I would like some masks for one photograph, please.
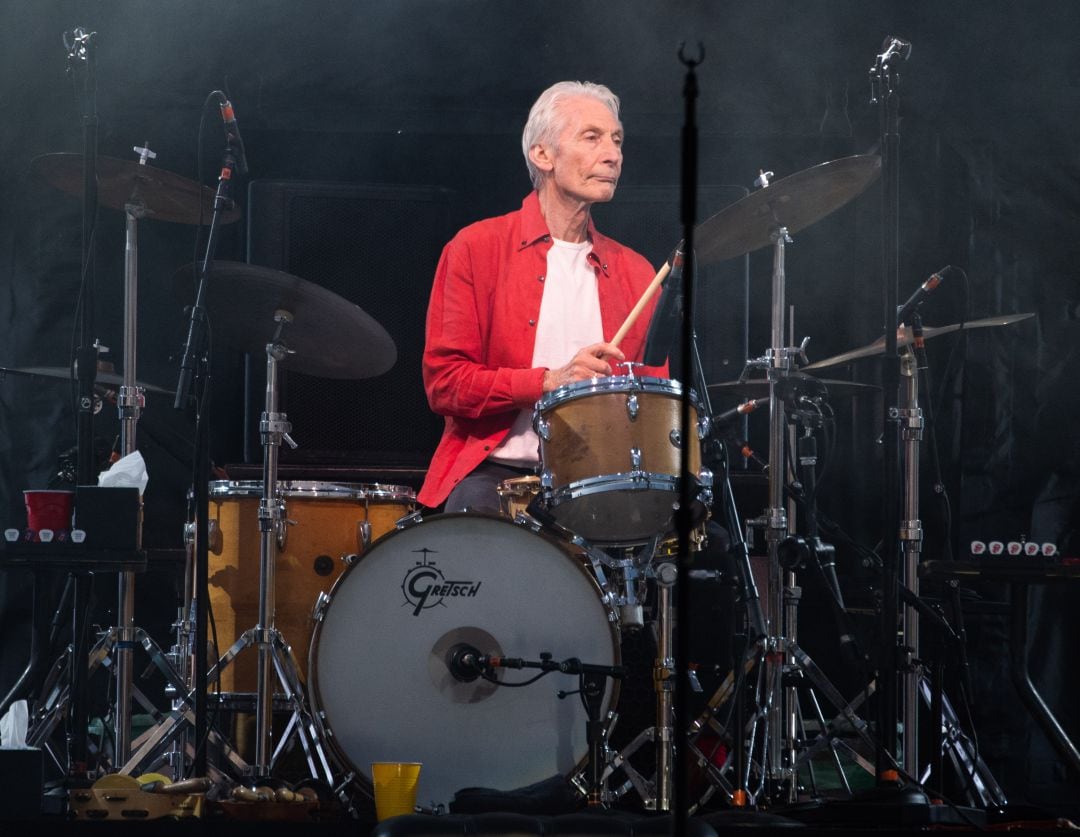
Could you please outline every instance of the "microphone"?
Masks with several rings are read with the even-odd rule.
[[[898,56],[903,60],[907,60],[911,54],[912,46],[910,42],[894,36],[889,36],[885,38],[882,47],[883,51],[877,58],[879,65],[886,65],[893,57]]]
[[[224,123],[227,144],[236,151],[238,168],[241,174],[248,174],[248,168],[244,146],[239,130],[233,107],[228,99],[224,99],[220,104],[221,115]]]
[[[770,399],[766,398],[751,399],[733,408],[724,411],[711,417],[714,425],[724,425],[742,416],[750,413],[757,409],[758,407],[769,403]]]
[[[947,275],[956,269],[949,264],[934,273],[921,284],[905,303],[898,307],[897,319],[898,323],[905,324],[907,319],[944,280]]]
[[[475,646],[467,643],[458,643],[448,650],[446,660],[448,669],[453,677],[460,682],[470,682],[476,679],[486,670],[486,664],[480,661],[486,660]]]

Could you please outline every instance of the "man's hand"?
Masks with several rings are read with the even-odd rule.
[[[618,347],[610,343],[601,342],[587,346],[579,350],[567,364],[561,368],[547,370],[544,375],[543,384],[543,391],[548,392],[573,382],[598,377],[606,377],[612,374],[611,366],[606,357],[619,361],[625,360],[625,355]]]

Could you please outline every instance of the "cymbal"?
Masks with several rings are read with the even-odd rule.
[[[923,335],[926,339],[961,330],[1002,326],[1022,321],[1033,317],[1035,313],[1022,313],[1024,314],[1005,315],[939,327],[927,326],[923,327]],[[835,366],[864,357],[883,354],[885,349],[885,340],[883,336],[868,345],[802,367],[803,371]],[[909,345],[914,341],[910,326],[900,326],[897,335],[897,348]]]
[[[396,362],[397,350],[392,337],[378,322],[359,307],[325,288],[285,272],[239,262],[213,261],[207,285],[205,303],[215,334],[244,352],[264,354],[276,330],[275,312],[286,311],[294,318],[282,331],[282,340],[291,353],[283,362],[286,368],[320,377],[350,379],[373,377],[388,371]],[[179,296],[188,303],[192,302],[196,283],[195,265],[189,263],[174,274],[173,282]]]
[[[8,373],[20,375],[44,377],[71,380],[75,375],[74,370],[64,367],[28,367],[14,368],[0,367],[0,377]],[[101,385],[119,388],[123,383],[123,374],[99,369],[95,377],[95,382]],[[135,385],[144,389],[145,391],[172,395],[173,391],[137,380]]]
[[[174,173],[137,162],[100,156],[97,160],[97,179],[98,201],[101,205],[122,211],[130,204],[140,205],[145,218],[187,224],[210,223],[216,191]],[[38,156],[31,161],[31,170],[51,185],[78,198],[83,194],[83,155],[71,153],[54,153]],[[232,223],[240,218],[240,209],[233,205],[222,211],[220,223]]]
[[[792,373],[776,382],[776,390],[781,398],[816,397],[850,397],[881,391],[879,386],[844,380],[829,380],[799,373]],[[710,396],[736,396],[740,398],[767,398],[770,393],[768,380],[755,380],[722,382],[708,385]]]
[[[880,174],[881,162],[878,155],[857,155],[820,164],[771,183],[726,207],[698,226],[695,231],[695,255],[701,266],[742,255],[771,244],[771,237],[776,228],[782,226],[790,233],[794,233],[819,220],[856,197]]]

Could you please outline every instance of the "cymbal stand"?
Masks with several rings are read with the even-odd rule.
[[[919,593],[919,581],[917,571],[921,553],[923,532],[919,515],[919,456],[924,427],[923,413],[918,401],[918,371],[915,354],[906,350],[900,356],[903,403],[896,413],[903,444],[904,482],[904,512],[899,531],[903,551],[902,580],[904,587],[917,597]],[[909,776],[919,776],[918,731],[919,685],[922,678],[918,613],[913,608],[903,607],[901,611],[901,625],[902,647],[908,659],[900,660],[901,684],[900,696],[902,727],[902,765]],[[922,341],[921,317],[916,312],[912,325],[914,340]]]
[[[767,631],[748,648],[746,656],[720,687],[705,714],[691,726],[692,738],[707,725],[715,732],[738,741],[747,752],[743,774],[730,783],[723,774],[731,768],[730,755],[720,769],[709,763],[708,754],[696,749],[695,754],[711,780],[732,799],[753,804],[776,802],[796,803],[798,796],[798,771],[819,749],[835,747],[833,728],[842,723],[850,728],[872,749],[875,744],[855,710],[869,694],[869,689],[853,702],[846,699],[797,643],[797,606],[801,594],[793,568],[787,567],[781,553],[794,528],[784,503],[789,472],[785,454],[787,410],[780,386],[793,369],[793,359],[803,353],[802,347],[784,347],[785,245],[791,242],[785,227],[778,226],[771,236],[774,251],[772,285],[772,346],[764,358],[748,362],[748,367],[765,368],[769,384],[769,427],[768,508],[757,518],[746,521],[748,531],[764,529],[768,564],[765,618]],[[740,698],[745,683],[756,669],[753,688],[756,704],[747,715],[746,724],[733,727],[718,712],[733,694]],[[803,727],[796,684],[805,682],[809,685],[809,696],[823,731],[809,748],[801,738]],[[840,714],[827,723],[814,690],[819,691]],[[757,785],[751,784],[751,773],[757,770]]]
[[[267,372],[265,407],[260,426],[264,449],[263,492],[258,511],[260,533],[259,624],[246,630],[205,674],[205,685],[217,682],[221,672],[243,651],[254,646],[258,649],[255,762],[249,766],[213,729],[207,732],[210,741],[221,746],[234,771],[255,780],[269,778],[276,760],[293,734],[297,735],[304,752],[310,775],[333,783],[333,774],[305,700],[292,650],[275,626],[275,569],[279,545],[284,538],[285,508],[277,490],[278,451],[283,440],[295,448],[286,414],[278,412],[278,365],[290,352],[281,335],[293,317],[288,311],[280,310],[274,314],[275,329],[272,339],[266,346]],[[196,675],[193,689],[141,749],[134,759],[145,764],[162,745],[174,740],[183,722],[196,723],[192,711],[201,686]],[[275,749],[271,749],[275,674],[292,714]],[[207,765],[210,775],[216,772],[212,765]],[[197,742],[196,753],[203,749]]]
[[[275,627],[275,571],[279,545],[284,537],[285,517],[284,503],[277,492],[278,453],[283,440],[295,448],[295,443],[289,434],[291,426],[285,413],[278,412],[278,365],[290,352],[281,336],[293,317],[288,311],[280,310],[274,314],[275,328],[273,339],[266,345],[267,369],[265,408],[260,425],[264,451],[263,476],[263,494],[259,504],[260,551],[259,615],[257,627],[245,632],[210,675],[217,673],[244,646],[254,644],[258,649],[255,761],[253,765],[256,777],[269,776],[276,757],[294,730],[298,734],[312,777],[319,778],[319,767],[327,779],[332,780],[332,774],[305,700],[292,650]],[[275,672],[292,710],[292,716],[275,753],[271,753],[272,735],[273,676]]]
[[[135,194],[125,205],[126,233],[125,239],[124,326],[124,375],[117,402],[120,416],[121,455],[128,455],[136,451],[136,426],[145,402],[144,392],[136,384],[137,300],[137,278],[138,219],[145,215],[145,205]],[[119,573],[115,663],[116,690],[115,701],[114,735],[115,764],[123,764],[129,756],[131,731],[132,655],[134,644],[134,573],[128,571]],[[156,156],[146,146],[140,149],[140,165],[145,165],[148,157]],[[141,515],[137,543],[141,546]]]
[[[166,658],[164,653],[148,635],[134,624],[134,572],[121,570],[118,574],[117,624],[102,634],[88,653],[89,664],[83,676],[89,676],[101,665],[110,666],[116,685],[113,724],[113,767],[121,770],[131,753],[132,702],[137,699],[144,708],[154,712],[152,704],[133,684],[133,653],[141,645],[172,688],[186,688],[183,677]],[[137,358],[138,263],[138,220],[146,215],[145,205],[136,188],[125,205],[124,316],[123,340],[124,374],[117,401],[120,423],[120,453],[125,456],[137,450],[137,425],[145,404],[144,390],[136,384]],[[70,688],[55,680],[49,683],[44,701],[35,714],[35,728],[28,737],[41,742],[50,734],[62,712],[69,708],[78,717],[75,704],[78,686],[73,676]],[[148,147],[134,149],[140,153],[139,165],[156,156]],[[141,545],[141,517],[136,542]],[[76,650],[70,658],[77,661],[81,658]]]

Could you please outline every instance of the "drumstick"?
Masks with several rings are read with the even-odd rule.
[[[610,342],[617,347],[632,326],[644,308],[668,275],[672,268],[672,262],[680,262],[683,254],[677,250],[673,256],[662,266],[631,311]]]

